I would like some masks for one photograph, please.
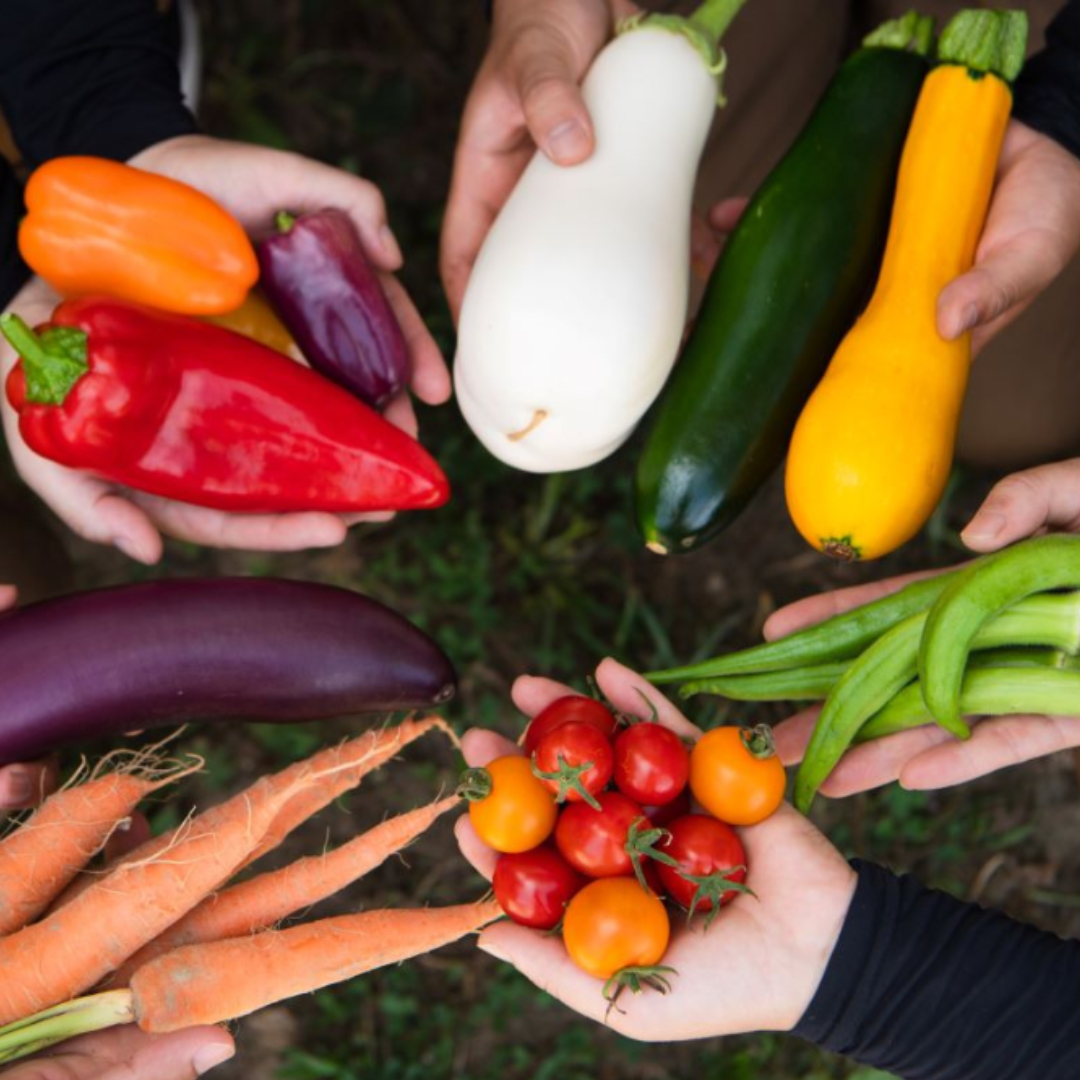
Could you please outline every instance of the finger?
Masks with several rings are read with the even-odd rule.
[[[1066,749],[1080,746],[1080,719],[1048,716],[1009,716],[983,720],[976,726],[970,739],[962,741],[951,740],[912,758],[900,771],[899,780],[902,786],[910,790],[926,790],[956,785],[1007,767]]]
[[[583,100],[578,82],[580,64],[574,53],[573,45],[560,34],[553,31],[542,38],[530,38],[530,45],[516,71],[517,89],[528,130],[534,143],[555,164],[569,166],[582,162],[593,153],[595,138],[592,122]]]
[[[467,764],[471,767],[483,767],[496,758],[512,754],[521,754],[520,749],[515,743],[496,732],[480,728],[474,728],[467,731],[462,739],[461,752]]]
[[[727,234],[733,231],[737,224],[750,200],[748,196],[739,196],[725,199],[717,203],[710,209],[708,217],[710,226],[719,233]]]
[[[561,938],[543,934],[506,921],[492,924],[482,932],[477,943],[479,948],[490,955],[513,966],[538,987],[587,1017],[603,1022],[608,1011],[608,1003],[602,994],[602,983],[579,969],[570,958]]]
[[[451,392],[451,380],[446,363],[436,343],[402,285],[390,275],[383,275],[381,279],[388,300],[404,336],[411,365],[410,386],[418,398],[428,404],[437,405],[449,400]]]
[[[15,606],[18,598],[17,589],[14,585],[0,585],[0,611],[6,610]]]
[[[152,830],[145,816],[140,813],[136,813],[131,816],[126,825],[122,825],[115,830],[106,843],[104,850],[104,856],[107,863],[121,858],[152,838]]]
[[[146,1035],[133,1025],[126,1025],[70,1040],[41,1056],[15,1065],[4,1072],[5,1080],[192,1080],[234,1056],[235,1048],[231,1035],[222,1028],[205,1026],[192,1028],[166,1035]]]
[[[967,547],[980,552],[993,551],[1020,539],[1028,537],[1046,529],[1073,531],[1080,529],[1080,458],[1068,461],[1041,466],[1010,475],[995,486],[960,535]]]
[[[654,709],[657,721],[683,737],[697,740],[702,730],[685,718],[676,706],[640,675],[611,658],[605,658],[598,667],[596,673],[597,684],[608,700],[617,710],[642,719],[651,719]]]
[[[476,833],[469,818],[465,815],[458,818],[454,826],[454,833],[462,855],[483,877],[490,881],[494,875],[495,867],[499,857],[498,853],[484,843]]]
[[[58,766],[55,757],[40,761],[14,764],[0,768],[0,811],[9,811],[25,809],[36,806],[56,789],[58,780]]]
[[[720,252],[720,244],[708,224],[698,213],[694,212],[691,219],[691,269],[700,280],[705,281],[712,271]]]
[[[209,547],[255,551],[291,551],[335,546],[345,539],[347,529],[340,516],[332,513],[313,512],[274,514],[236,514],[174,501],[142,493],[130,494],[163,532],[177,539]]]
[[[528,717],[533,717],[553,702],[564,696],[580,694],[579,692],[564,684],[542,677],[526,675],[517,678],[511,687],[511,698],[516,707]]]
[[[943,572],[939,570],[929,570],[899,576],[879,581],[849,587],[805,598],[777,610],[766,621],[763,627],[763,636],[768,641],[776,640],[837,615],[890,595],[910,583]]]
[[[785,767],[798,764],[802,759],[808,742],[821,710],[821,705],[813,705],[774,726],[772,732],[778,756]]]
[[[930,748],[953,739],[952,735],[935,724],[928,724],[922,727],[856,746],[849,750],[821,786],[821,794],[831,798],[841,798],[888,784],[897,780],[910,760]]]
[[[407,391],[404,391],[388,403],[382,415],[389,422],[413,438],[417,438],[419,431],[418,421],[414,407]]]

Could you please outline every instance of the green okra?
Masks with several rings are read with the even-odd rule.
[[[981,628],[997,615],[1030,595],[1056,589],[1080,587],[1080,536],[1050,535],[1022,542],[961,570],[935,600],[927,616],[925,630],[919,650],[918,669],[924,698],[931,714],[937,722],[950,728],[960,722],[962,683],[969,653]]]
[[[983,716],[1036,714],[1080,717],[1080,670],[1060,664],[1073,662],[1061,654],[1048,649],[1045,663],[1025,666],[975,667],[967,672],[962,685],[961,708],[965,714]],[[924,702],[920,684],[916,681],[903,689],[859,730],[856,742],[864,742],[932,723],[932,718]]]
[[[647,673],[645,677],[655,684],[702,680],[723,676],[752,674],[854,659],[883,634],[911,615],[928,610],[956,574],[951,571],[936,576],[918,580],[883,598],[843,613],[783,638],[686,666]]]

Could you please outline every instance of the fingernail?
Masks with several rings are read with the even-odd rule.
[[[124,536],[114,538],[113,543],[116,548],[128,557],[136,561],[143,562],[136,545],[128,538]]]
[[[22,769],[10,769],[4,774],[2,789],[0,796],[0,805],[7,808],[19,808],[27,805],[32,799],[34,792],[34,787],[32,779],[29,773]]]
[[[509,958],[507,954],[501,950],[497,944],[482,936],[478,941],[478,948],[499,961],[510,963]]]
[[[392,231],[388,225],[383,225],[378,232],[380,245],[387,256],[395,261],[399,262],[403,261],[403,256],[399,245]]]
[[[235,1053],[235,1047],[224,1044],[217,1044],[202,1047],[197,1051],[192,1060],[192,1065],[197,1075],[202,1075],[234,1057]]]
[[[548,152],[550,157],[558,163],[578,160],[587,153],[589,142],[587,134],[581,124],[576,120],[571,119],[564,122],[556,127],[548,137]]]
[[[990,541],[996,539],[1004,530],[1007,524],[1007,518],[1002,514],[992,511],[978,516],[962,531],[961,536],[966,539],[976,539],[982,541]]]

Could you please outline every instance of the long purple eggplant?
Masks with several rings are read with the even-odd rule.
[[[447,702],[457,690],[454,668],[436,643],[395,611],[358,593],[326,585],[265,578],[223,578],[156,581],[87,592],[41,602],[0,615],[0,763],[30,760],[61,746],[138,729],[204,719],[229,718],[279,722],[300,721],[365,712],[424,707]]]
[[[311,366],[377,408],[404,388],[410,371],[405,339],[377,276],[364,255],[357,232],[347,214],[332,207],[296,218],[284,212],[277,217],[278,232],[257,245],[261,272],[261,286]]]

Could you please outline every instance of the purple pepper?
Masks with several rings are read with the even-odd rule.
[[[406,342],[376,273],[364,255],[357,233],[346,212],[330,208],[296,218],[286,213],[277,214],[278,233],[258,244],[262,288],[312,367],[377,408],[402,390],[408,380],[409,368]]]

